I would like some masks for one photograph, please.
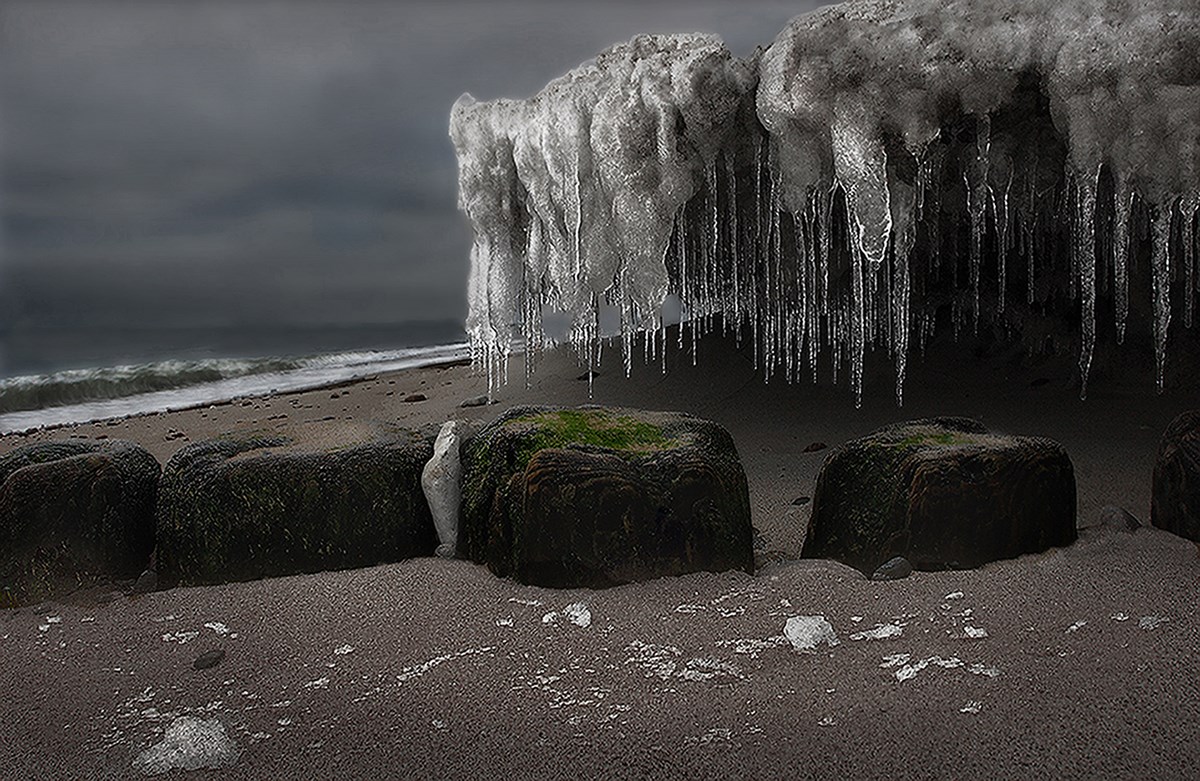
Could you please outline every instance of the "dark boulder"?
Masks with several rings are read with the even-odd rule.
[[[266,436],[242,433],[193,444],[178,451],[165,468],[159,496],[157,570],[159,581],[168,585],[216,583],[368,566],[432,554],[438,540],[420,484],[421,470],[432,454],[433,437],[388,425],[311,423],[297,429],[292,436]]]
[[[1170,532],[1200,544],[1200,409],[1183,413],[1174,419],[1163,434],[1157,456],[1152,479],[1151,525]]]
[[[814,494],[812,516],[802,552],[803,557],[837,559],[868,574],[893,556],[904,556],[918,571],[976,567],[984,563],[1069,544],[1076,539],[1076,489],[1072,463],[1061,445],[1046,439],[992,434],[978,421],[958,418],[938,418],[894,424],[833,450],[821,468]]]
[[[70,440],[25,445],[0,458],[0,585],[9,604],[30,604],[49,597],[61,597],[78,589],[135,577],[143,569],[155,543],[155,500],[161,466],[149,452],[135,444],[118,440]]]
[[[718,425],[682,414],[591,407],[576,409],[525,407],[511,410],[463,444],[463,513],[458,553],[523,583],[554,587],[602,587],[697,571],[753,570],[754,562],[747,482],[732,437]]]

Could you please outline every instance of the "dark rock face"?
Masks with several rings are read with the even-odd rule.
[[[811,522],[801,555],[805,557],[837,559],[868,574],[892,556],[902,555],[918,570],[973,567],[992,561],[1072,543],[1076,538],[1076,492],[1073,466],[1061,445],[1046,439],[990,434],[980,422],[958,418],[936,418],[892,425],[835,449],[825,461],[817,481]]]
[[[24,605],[110,580],[137,577],[155,545],[155,500],[161,467],[149,452],[135,444],[117,440],[94,441],[76,440],[30,444],[0,458],[0,589],[5,589],[11,602]]]
[[[1175,418],[1164,433],[1160,444],[1152,480],[1151,524],[1200,544],[1200,409],[1183,413]]]
[[[463,444],[464,491],[458,553],[523,583],[553,587],[603,587],[689,572],[737,569],[753,572],[752,532],[746,479],[731,436],[718,425],[682,414],[596,408],[567,409],[524,406],[510,411]]]
[[[432,438],[399,428],[377,426],[366,436],[353,437],[333,428],[316,433],[314,443],[240,434],[183,447],[165,467],[158,505],[158,575],[161,584],[216,583],[367,566],[432,554],[438,540],[420,484],[421,469],[432,455]]]

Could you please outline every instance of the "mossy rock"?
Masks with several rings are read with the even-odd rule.
[[[184,447],[168,462],[163,475],[158,508],[158,571],[160,583],[192,585],[251,580],[267,577],[364,567],[433,553],[438,539],[420,483],[421,470],[433,453],[433,436],[382,424],[345,426],[318,424],[284,437],[239,432]]]
[[[511,410],[462,444],[464,481],[459,554],[489,566],[493,572],[525,583],[550,587],[603,587],[696,571],[753,570],[752,532],[746,478],[732,438],[718,425],[679,413],[597,408],[522,407]]]
[[[148,560],[155,543],[155,500],[161,467],[149,452],[133,443],[116,440],[68,440],[25,445],[0,458],[0,607],[10,607],[65,595],[80,588],[136,577]]]
[[[1073,467],[1062,445],[1047,439],[992,434],[980,422],[961,418],[938,418],[894,424],[837,448],[828,456],[817,478],[811,519],[801,555],[807,558],[833,558],[869,574],[892,556],[903,556],[918,570],[972,568],[993,561],[1069,544],[1076,539],[1076,490]]]
[[[1155,526],[1200,544],[1200,410],[1192,410],[1177,416],[1163,434],[1157,456],[1152,479],[1151,524]]]

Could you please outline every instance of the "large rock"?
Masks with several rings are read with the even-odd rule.
[[[79,588],[138,576],[155,545],[155,499],[161,466],[149,452],[133,443],[118,441],[69,440],[25,445],[0,458],[0,593],[6,605],[24,604],[64,595]]]
[[[311,424],[286,436],[235,434],[183,447],[166,465],[160,491],[158,515],[158,575],[167,585],[212,583],[369,566],[432,553],[438,540],[420,483],[422,468],[432,455],[432,437],[383,424]]]
[[[1163,434],[1153,472],[1152,485],[1151,524],[1200,544],[1200,409],[1183,413],[1174,419]]]
[[[958,418],[935,418],[892,425],[835,449],[827,458],[818,476],[810,525],[801,556],[836,559],[869,574],[893,556],[903,556],[918,570],[975,567],[987,562],[1069,544],[1076,539],[1076,491],[1073,467],[1064,449],[1052,440],[992,434],[978,421]]]
[[[752,532],[746,479],[731,436],[718,425],[682,414],[618,409],[526,407],[511,410],[463,444],[464,491],[459,553],[488,566],[494,573],[526,583],[552,587],[603,587],[688,572],[736,569],[753,572]]]

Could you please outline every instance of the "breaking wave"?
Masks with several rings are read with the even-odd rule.
[[[0,431],[11,431],[45,425],[87,421],[153,411],[163,411],[219,402],[244,396],[303,390],[344,382],[378,373],[469,359],[469,351],[465,342],[446,345],[382,351],[347,352],[298,358],[171,360],[144,364],[92,369],[66,370],[44,375],[16,377],[0,380]]]

